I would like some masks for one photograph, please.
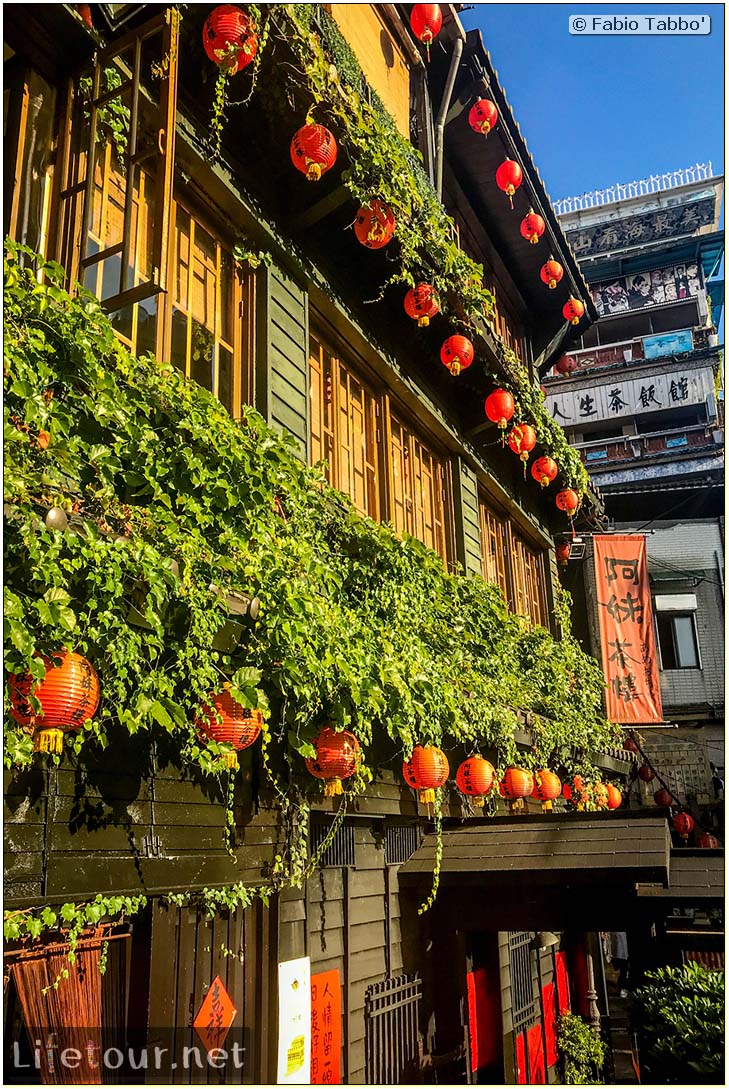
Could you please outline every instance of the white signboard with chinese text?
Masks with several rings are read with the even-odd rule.
[[[278,1084],[310,1084],[311,1044],[311,984],[310,957],[279,963],[278,982],[279,1026],[278,1039]]]
[[[546,399],[547,411],[561,426],[575,426],[673,408],[704,403],[714,388],[710,370],[677,369],[634,379],[624,379],[616,377],[613,381],[571,391],[550,391]]]

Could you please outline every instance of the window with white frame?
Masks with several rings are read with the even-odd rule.
[[[701,669],[695,616],[697,607],[697,599],[695,594],[665,594],[656,596],[655,601],[656,628],[659,647],[661,666],[662,670],[691,669]]]

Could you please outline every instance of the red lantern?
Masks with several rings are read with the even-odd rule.
[[[524,479],[526,479],[526,464],[529,458],[529,454],[535,447],[537,440],[537,434],[535,430],[531,425],[524,424],[514,426],[508,437],[509,445],[513,452],[517,454],[523,462],[524,472]]]
[[[230,769],[238,767],[237,752],[248,748],[258,739],[263,723],[263,716],[260,710],[252,710],[242,707],[230,694],[230,684],[225,684],[222,691],[209,696],[209,704],[203,704],[200,715],[196,718],[196,725],[203,734],[217,742],[230,744],[235,751],[223,754],[223,760]]]
[[[457,376],[472,364],[474,356],[474,349],[472,343],[466,337],[458,334],[449,337],[443,344],[440,351],[441,362],[449,369],[452,375]]]
[[[471,127],[474,131],[486,135],[493,129],[498,120],[498,112],[496,106],[491,100],[485,99],[480,99],[470,108],[468,120]]]
[[[539,483],[543,488],[548,486],[556,478],[558,471],[557,463],[551,458],[547,456],[541,456],[532,464],[531,471],[533,479]]]
[[[562,789],[562,794],[565,799],[576,805],[578,809],[582,810],[585,806],[585,802],[588,792],[588,788],[581,776],[575,776],[571,783],[564,783]]]
[[[439,302],[435,290],[430,284],[420,283],[408,291],[404,300],[404,308],[409,317],[417,321],[419,327],[427,327],[432,317],[439,313]]]
[[[502,432],[502,447],[504,444],[504,436],[508,421],[513,417],[515,407],[513,396],[507,391],[502,389],[496,389],[485,399],[485,411],[489,420],[497,425]]]
[[[534,778],[535,784],[532,793],[532,797],[541,801],[543,811],[548,812],[553,808],[552,802],[561,795],[562,785],[561,781],[556,774],[547,769],[540,769],[535,773]]]
[[[555,289],[557,285],[563,277],[564,271],[560,263],[550,257],[550,258],[542,267],[540,271],[540,279],[551,289]]]
[[[301,127],[292,138],[290,150],[291,159],[295,167],[311,181],[318,181],[335,163],[337,156],[337,143],[332,133],[323,125],[310,123]]]
[[[638,770],[638,775],[641,780],[647,783],[652,781],[655,777],[655,772],[648,764],[642,764]]]
[[[515,766],[506,768],[500,787],[500,791],[504,797],[510,801],[510,809],[512,813],[524,809],[524,798],[530,796],[534,789],[534,778],[531,772]]]
[[[622,803],[622,793],[618,788],[611,784],[607,784],[606,788],[607,792],[607,806],[609,810],[617,809]]]
[[[564,319],[574,325],[578,325],[585,311],[585,306],[580,300],[571,296],[564,305],[562,311]]]
[[[520,231],[523,237],[532,244],[537,244],[544,233],[546,228],[545,222],[541,216],[535,213],[530,209],[529,213],[525,216],[520,225]]]
[[[359,242],[370,249],[378,249],[387,245],[392,238],[395,230],[395,218],[389,206],[378,200],[374,200],[366,207],[360,208],[355,219],[354,228],[355,234]]]
[[[654,801],[657,806],[662,807],[671,807],[674,803],[674,799],[669,790],[663,787],[654,793]]]
[[[688,812],[681,811],[674,816],[672,822],[673,828],[686,843],[688,837],[694,829],[694,820]]]
[[[237,6],[228,4],[217,6],[207,17],[203,29],[203,40],[205,51],[209,59],[220,66],[225,68],[233,75],[244,68],[254,60],[258,49],[258,37],[249,16]]]
[[[558,509],[568,514],[571,518],[578,508],[580,500],[578,495],[573,489],[565,489],[557,493],[555,500]]]
[[[469,796],[475,806],[480,808],[484,806],[485,797],[493,787],[495,779],[495,770],[489,761],[479,755],[474,755],[463,761],[456,772],[456,783],[459,790],[465,795]]]
[[[556,371],[564,376],[574,372],[577,368],[577,363],[575,359],[566,354],[561,356],[555,366]]]
[[[622,746],[624,750],[632,752],[637,754],[639,752],[639,748],[637,744],[633,738],[629,737],[623,741]]]
[[[411,28],[416,38],[424,44],[429,55],[429,46],[441,30],[442,22],[442,14],[439,4],[415,4],[411,10],[410,19]]]
[[[720,842],[716,837],[708,833],[702,832],[697,835],[696,839],[696,843],[699,848],[706,849],[716,849],[720,848]]]
[[[33,734],[33,750],[61,754],[63,747],[63,736],[65,732],[79,729],[96,712],[100,698],[100,686],[98,677],[92,665],[82,656],[64,649],[43,660],[47,672],[40,681],[35,681],[30,673],[9,676],[11,717]],[[36,713],[29,702],[30,692],[41,704],[41,711]]]
[[[351,777],[357,770],[361,757],[361,751],[358,739],[348,730],[337,731],[329,727],[324,727],[313,742],[317,754],[315,759],[307,758],[306,763],[307,769],[316,777],[325,781],[325,796],[329,797],[343,794],[342,780]]]
[[[411,758],[403,763],[403,776],[408,785],[419,791],[419,799],[421,803],[433,803],[435,799],[435,789],[443,786],[447,782],[450,770],[447,758],[440,748],[433,746],[418,746],[414,748]]]
[[[498,168],[495,175],[497,184],[500,189],[508,195],[511,206],[513,210],[513,196],[517,188],[521,185],[523,178],[522,169],[518,162],[507,158]]]
[[[567,566],[569,560],[571,548],[569,541],[565,541],[556,545],[555,549],[557,562],[561,566]]]

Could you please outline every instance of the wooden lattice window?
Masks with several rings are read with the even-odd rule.
[[[35,71],[23,68],[19,57],[14,57],[5,66],[4,106],[5,190],[4,228],[6,234],[44,256],[47,248],[53,174],[53,147],[55,132],[56,91]]]
[[[378,452],[377,399],[368,387],[326,344],[317,333],[310,336],[310,401],[312,462],[326,460],[325,476],[333,486],[349,495],[358,511],[375,519],[380,518],[380,481]]]
[[[188,377],[212,392],[233,415],[238,416],[243,399],[249,394],[246,362],[251,355],[247,322],[239,321],[242,311],[251,311],[252,277],[241,278],[237,272],[232,252],[177,199],[173,204],[174,236],[172,251],[172,274],[168,295],[170,303],[165,356]]]
[[[165,9],[156,17],[99,52],[92,72],[70,86],[60,145],[61,183],[59,198],[58,257],[68,272],[70,284],[78,280],[98,294],[122,338],[137,351],[160,348],[163,324],[158,319],[156,300],[166,283],[172,203],[179,15],[174,9]]]
[[[434,454],[414,432],[392,413],[388,411],[390,487],[391,503],[390,518],[398,533],[407,533],[416,537],[447,560],[447,544],[445,514],[446,490],[445,463]]]
[[[505,519],[498,517],[482,500],[479,505],[482,545],[482,572],[485,580],[495,584],[500,588],[506,601],[509,602],[509,586],[507,572],[508,526]]]
[[[547,626],[548,618],[545,585],[545,568],[543,552],[531,547],[506,518],[497,514],[481,496],[479,501],[482,544],[482,570],[484,579],[499,586],[509,607],[518,614],[529,618],[532,623]]]

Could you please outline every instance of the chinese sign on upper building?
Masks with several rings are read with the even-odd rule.
[[[567,390],[547,394],[546,405],[550,416],[563,426],[596,422],[704,403],[714,390],[711,370],[705,368],[668,371],[634,379],[615,379],[611,382],[571,391]]]
[[[701,228],[713,223],[715,214],[715,196],[713,192],[699,199],[627,217],[616,217],[608,221],[567,231],[567,239],[578,258],[595,254],[621,250],[655,241],[693,234]]]
[[[696,263],[641,272],[591,286],[591,295],[600,316],[607,316],[696,297],[701,289],[699,269]]]
[[[614,722],[624,724],[646,724],[663,722],[663,715],[657,669],[657,660],[644,535],[598,536],[593,537],[596,578],[596,587],[602,666],[606,684],[607,717]]]

